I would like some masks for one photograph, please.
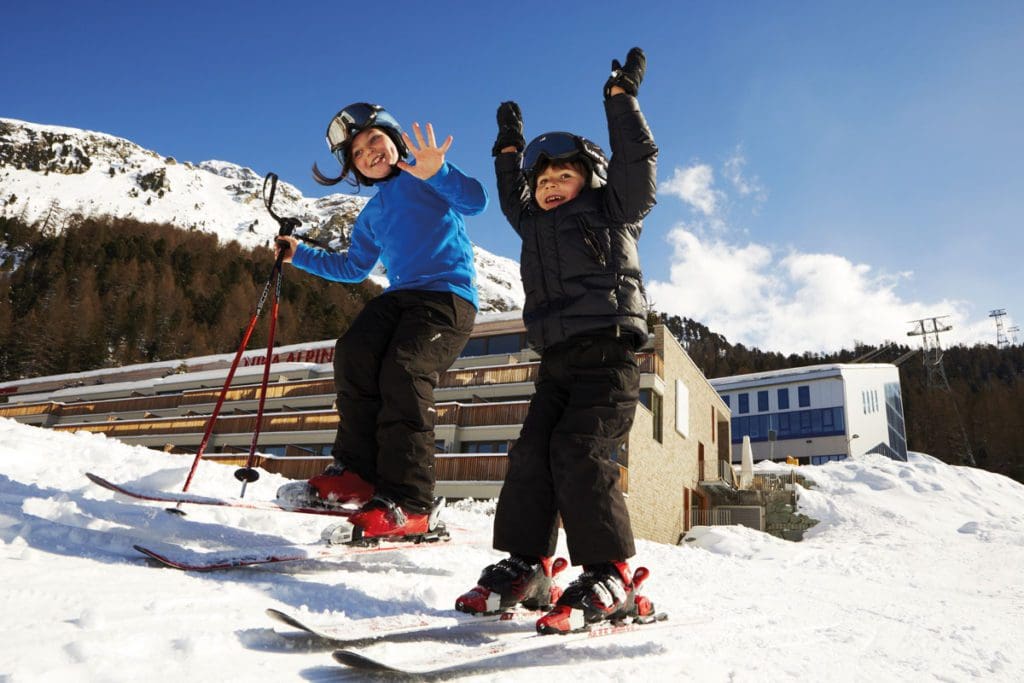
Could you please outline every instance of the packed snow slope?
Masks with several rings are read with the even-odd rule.
[[[640,541],[633,565],[652,569],[646,592],[679,627],[577,643],[538,655],[511,655],[465,676],[478,681],[594,680],[793,681],[1024,681],[1024,592],[1019,571],[1024,564],[1024,486],[983,470],[948,466],[921,454],[906,463],[872,459],[800,469],[816,486],[800,492],[800,510],[822,521],[802,543],[787,542],[741,527],[717,527],[678,547]],[[340,625],[388,615],[416,614],[449,619],[455,596],[474,585],[481,567],[502,557],[489,548],[492,503],[459,504],[444,511],[454,536],[451,544],[255,569],[192,573],[154,567],[131,548],[136,542],[167,541],[208,550],[317,540],[324,518],[290,513],[192,507],[184,518],[166,513],[161,505],[130,501],[90,484],[82,474],[91,470],[115,480],[178,491],[192,459],[131,447],[98,435],[57,433],[0,419],[0,572],[4,633],[0,646],[0,681],[285,681],[361,680],[332,661],[329,648],[297,637],[263,615],[268,606],[299,614],[316,623]],[[201,463],[191,489],[200,494],[237,495],[239,487],[230,467]],[[378,644],[365,650],[401,662],[463,644],[431,641],[422,645]],[[270,498],[282,479],[266,474],[248,489],[247,499]]]

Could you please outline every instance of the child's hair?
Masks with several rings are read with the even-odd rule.
[[[345,179],[351,172],[352,177],[348,178],[348,183],[354,187],[358,188],[362,185],[373,185],[354,168],[347,146],[342,156],[344,160],[342,164],[341,173],[337,176],[332,178],[324,175],[319,169],[316,163],[313,164],[312,171],[314,178],[319,185],[330,186],[334,185]]]
[[[350,152],[351,144],[342,147],[342,154],[337,156],[341,156],[343,160],[339,159],[341,163],[341,172],[337,177],[331,178],[326,176],[320,171],[314,162],[313,171],[314,179],[321,185],[329,186],[337,184],[351,174],[347,181],[351,185],[356,188],[363,186],[372,186],[376,181],[369,179],[356,169]],[[382,126],[372,126],[389,137],[395,144],[401,158],[405,158],[405,146],[399,135],[389,128]]]
[[[578,159],[545,159],[536,166],[534,171],[531,175],[530,182],[531,191],[535,192],[537,179],[543,173],[549,169],[571,168],[583,176],[586,187],[590,184],[591,170],[587,164]]]

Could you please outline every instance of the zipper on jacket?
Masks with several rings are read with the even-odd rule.
[[[607,258],[600,246],[594,233],[589,227],[584,218],[582,216],[578,218],[578,223],[584,242],[593,257],[603,268],[607,268]]]

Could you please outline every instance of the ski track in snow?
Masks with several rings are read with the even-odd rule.
[[[640,541],[632,566],[644,565],[653,573],[644,591],[673,619],[690,622],[681,627],[572,644],[559,651],[503,656],[463,676],[474,681],[594,680],[793,681],[1024,681],[1024,594],[1018,574],[1024,563],[1024,485],[982,470],[949,466],[917,453],[908,464],[873,458],[799,470],[816,484],[800,491],[800,511],[822,521],[801,543],[791,543],[742,527],[715,527],[680,547]],[[482,567],[502,556],[489,548],[493,502],[451,505],[443,516],[468,543],[248,569],[196,573],[156,568],[132,548],[133,543],[170,542],[208,550],[315,541],[327,521],[309,515],[189,506],[185,518],[166,513],[162,505],[136,502],[90,484],[83,472],[94,471],[115,481],[179,491],[192,459],[129,446],[100,435],[51,432],[0,418],[0,570],[5,637],[0,645],[0,681],[177,681],[186,676],[197,680],[356,681],[367,677],[334,664],[328,648],[268,620],[263,611],[272,606],[317,624],[342,625],[360,620],[410,614],[451,618],[454,597],[473,586]],[[196,493],[225,497],[239,494],[232,468],[203,462],[190,488]],[[407,643],[384,643],[360,649],[371,655],[412,664],[418,651]],[[247,499],[271,498],[283,478],[264,473],[247,491]],[[419,651],[442,655],[468,643],[428,641]],[[578,572],[572,567],[559,577],[564,583]]]

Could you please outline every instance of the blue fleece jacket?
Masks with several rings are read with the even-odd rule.
[[[453,164],[445,162],[435,175],[424,181],[405,172],[375,185],[378,189],[357,217],[352,231],[350,248],[345,252],[333,253],[299,244],[292,260],[294,266],[329,280],[349,283],[360,282],[367,278],[379,260],[384,264],[390,284],[388,290],[420,290],[453,292],[479,308],[472,244],[466,230],[463,215],[477,215],[484,211],[488,202],[487,194],[480,182],[466,175]]]

